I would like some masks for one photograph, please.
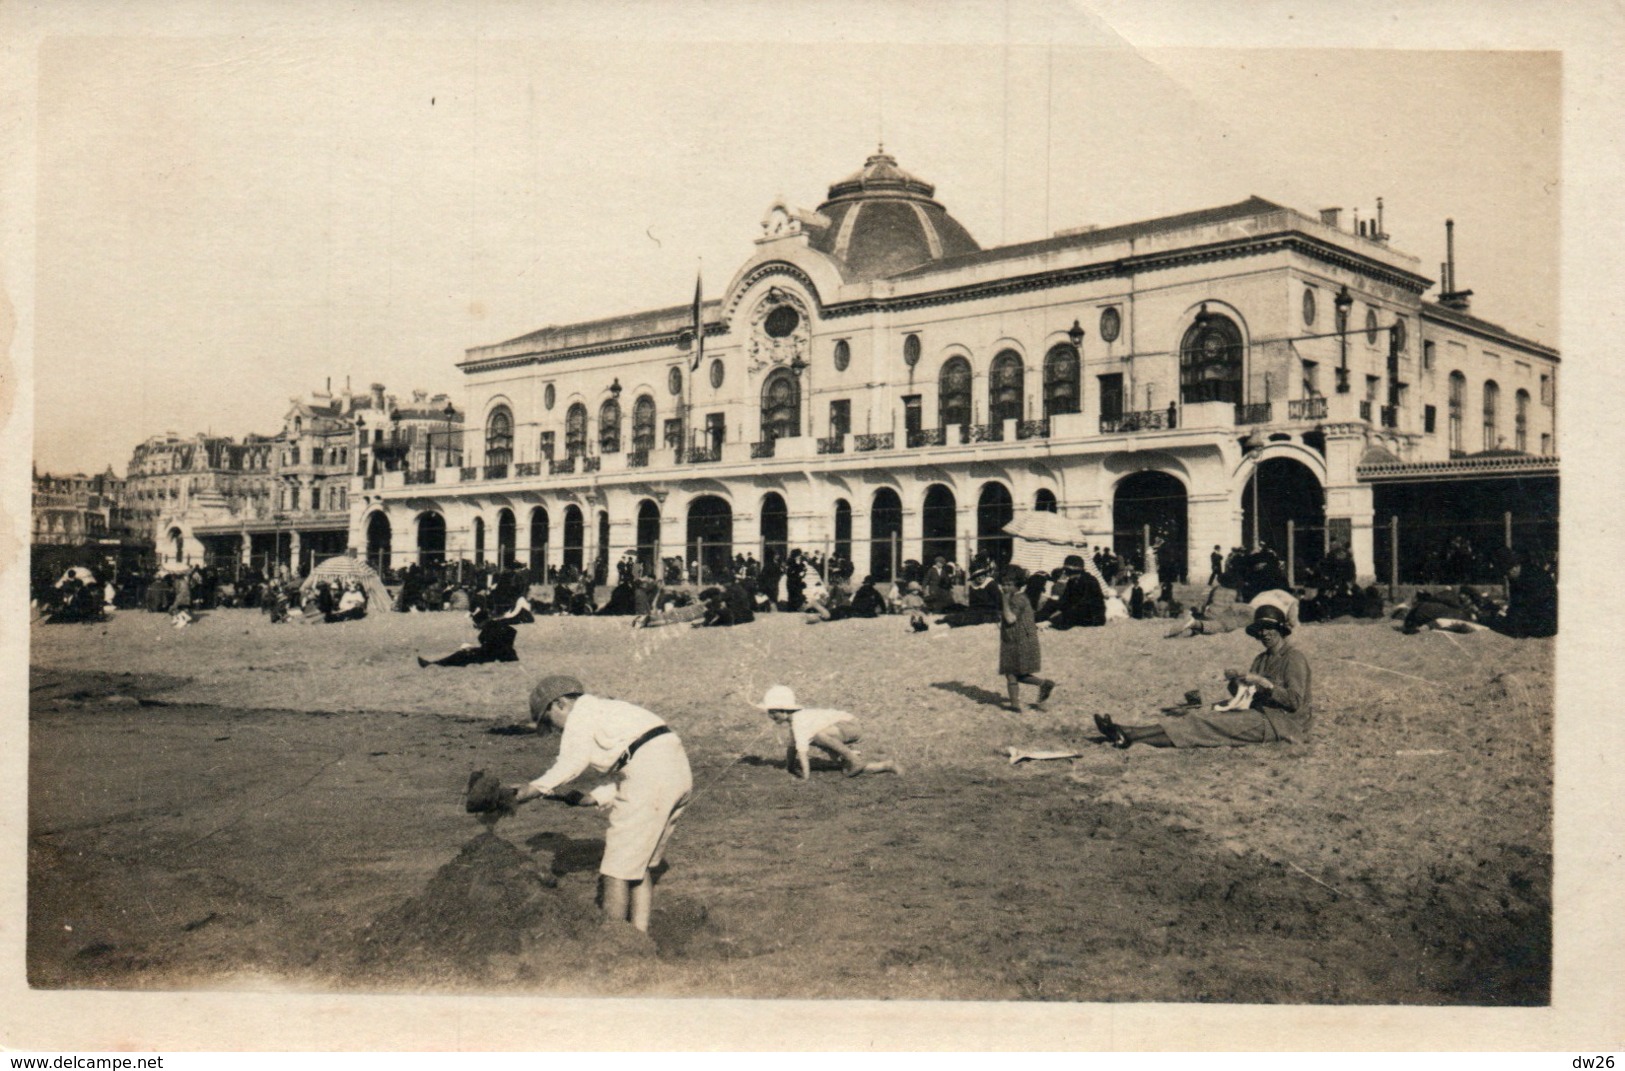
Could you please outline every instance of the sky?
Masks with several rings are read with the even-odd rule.
[[[1256,194],[1312,214],[1331,205],[1369,216],[1384,197],[1386,231],[1431,279],[1444,257],[1444,218],[1455,218],[1458,283],[1475,291],[1473,312],[1526,336],[1557,346],[1563,68],[1558,52],[1462,49],[1150,47],[1191,43],[1123,4],[968,1],[941,5],[816,3],[750,11],[730,5],[489,5],[470,21],[428,4],[410,25],[387,18],[412,6],[370,8],[374,21],[307,27],[203,13],[181,35],[136,34],[98,21],[95,34],[47,34],[37,54],[33,341],[34,461],[43,472],[124,470],[134,445],[151,435],[275,433],[292,397],[323,386],[458,392],[462,352],[553,324],[687,302],[698,271],[714,298],[753,249],[762,215],[777,196],[811,209],[882,142],[905,169],[936,185],[938,197],[986,248],[1089,223],[1107,225],[1223,204]]]

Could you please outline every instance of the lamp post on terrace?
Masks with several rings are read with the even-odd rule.
[[[1347,336],[1349,315],[1354,302],[1353,297],[1345,284],[1334,298],[1336,324],[1340,342],[1340,363],[1337,372],[1337,382],[1336,389],[1338,393],[1347,393],[1350,389],[1347,362]]]
[[[449,400],[442,413],[446,421],[445,461],[443,467],[448,467],[451,462],[451,425],[456,412],[454,405]]]

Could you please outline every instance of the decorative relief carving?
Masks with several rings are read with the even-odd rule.
[[[746,347],[749,369],[752,374],[773,366],[787,366],[798,360],[806,362],[810,353],[810,322],[806,306],[794,293],[771,286],[755,307],[750,318],[749,340]]]

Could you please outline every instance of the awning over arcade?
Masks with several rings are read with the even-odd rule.
[[[1357,477],[1361,482],[1375,484],[1500,479],[1556,478],[1559,474],[1559,458],[1555,456],[1540,456],[1511,452],[1490,451],[1486,453],[1443,461],[1362,463],[1356,468]]]

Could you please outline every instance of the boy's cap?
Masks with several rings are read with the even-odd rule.
[[[541,679],[534,687],[530,697],[530,709],[533,722],[540,721],[547,708],[555,701],[566,696],[583,694],[586,690],[584,685],[575,677],[564,675],[551,675]]]
[[[768,688],[760,704],[755,704],[760,710],[798,710],[803,708],[797,701],[793,691],[787,686],[775,685]]]

